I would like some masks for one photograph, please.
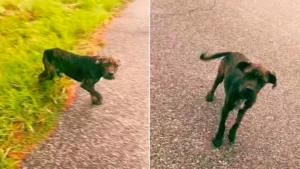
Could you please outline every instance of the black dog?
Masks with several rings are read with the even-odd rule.
[[[94,85],[99,81],[101,77],[110,80],[115,78],[115,74],[120,64],[120,60],[116,59],[112,57],[105,57],[99,58],[87,56],[80,56],[58,48],[48,49],[44,51],[43,58],[43,62],[45,70],[39,75],[39,81],[52,80],[56,74],[60,77],[62,72],[69,77],[81,83],[81,87],[89,92],[91,96],[92,103],[97,105],[101,104],[102,98],[101,94],[94,89]]]
[[[276,85],[276,75],[267,70],[258,64],[251,63],[243,54],[236,52],[226,52],[222,53],[217,53],[210,56],[206,56],[206,52],[201,54],[200,59],[204,61],[222,57],[224,56],[219,66],[217,76],[211,90],[207,93],[206,100],[209,102],[213,101],[214,93],[218,85],[224,80],[224,86],[226,95],[225,102],[222,109],[221,118],[218,130],[213,140],[213,145],[216,147],[220,147],[222,144],[225,128],[225,123],[228,116],[229,112],[240,105],[240,103],[244,103],[243,107],[239,109],[235,124],[232,127],[229,132],[228,139],[233,144],[235,140],[237,130],[241,122],[244,115],[248,109],[252,107],[256,100],[256,97],[260,90],[268,83],[273,83],[273,89]]]

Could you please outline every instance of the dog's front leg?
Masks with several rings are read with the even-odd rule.
[[[248,109],[252,107],[253,103],[253,102],[248,100],[245,102],[245,106],[241,109],[239,109],[238,114],[236,120],[234,124],[230,130],[229,133],[228,138],[231,144],[234,144],[236,136],[237,129],[238,129],[243,118],[243,117]]]
[[[82,84],[81,83],[81,87],[89,92],[91,96],[92,103],[98,105],[100,105],[102,102],[102,98],[101,94],[94,89],[94,86],[95,82],[91,79],[87,79],[89,80],[84,80]]]
[[[225,103],[222,109],[220,122],[219,125],[218,130],[213,140],[213,146],[217,148],[221,146],[223,141],[224,133],[226,126],[225,128],[227,118],[230,111],[233,110],[234,106],[232,101],[227,101],[227,98],[225,102]]]
[[[219,125],[218,130],[213,140],[213,143],[214,147],[218,148],[219,147],[222,145],[224,134],[225,129],[225,125],[228,115],[230,111],[229,110],[225,105],[222,109],[221,118]]]

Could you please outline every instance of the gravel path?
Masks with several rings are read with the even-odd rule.
[[[58,129],[52,136],[27,158],[22,168],[27,169],[89,169],[122,168],[135,169],[148,168],[149,164],[149,76],[149,2],[146,0],[136,0],[128,5],[128,6],[121,14],[121,18],[115,18],[105,34],[108,45],[105,50],[120,59],[122,64],[118,71],[116,79],[112,81],[102,80],[98,83],[96,89],[101,92],[104,99],[102,105],[93,107],[90,103],[90,95],[82,89],[78,87],[77,97],[69,111],[65,112],[59,122]]]
[[[258,169],[273,168],[300,168],[300,105],[299,101],[300,95],[300,35],[299,31],[300,7],[300,1],[288,0],[243,1],[235,0],[215,0],[215,6],[213,0],[200,1],[188,0],[151,0],[151,7],[151,126],[151,168],[229,168],[252,168]],[[220,149],[212,149],[211,140],[216,132],[220,116],[220,112],[224,99],[224,89],[222,84],[217,90],[215,102],[211,103],[205,102],[205,95],[213,83],[220,60],[208,62],[200,62],[199,57],[200,52],[208,50],[212,53],[223,51],[240,51],[253,61],[261,62],[267,68],[276,72],[279,85],[273,91],[270,84],[262,90],[254,107],[247,112],[238,131],[236,142],[234,146],[229,146],[227,140]],[[233,123],[236,116],[236,111],[229,116],[226,133]]]

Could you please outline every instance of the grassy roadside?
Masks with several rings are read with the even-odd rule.
[[[125,0],[1,0],[0,3],[0,108],[0,168],[2,169],[17,167],[22,158],[24,152],[32,145],[43,139],[50,129],[52,129],[66,99],[67,87],[72,82],[64,78],[39,84],[37,80],[38,75],[43,71],[43,66],[41,60],[43,51],[47,48],[59,47],[68,50],[73,50],[75,46],[82,39],[87,39],[95,28],[100,24],[106,22],[114,13],[115,9],[121,7]]]

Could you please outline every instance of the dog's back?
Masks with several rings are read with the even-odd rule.
[[[222,68],[224,71],[225,76],[228,75],[229,72],[233,72],[236,68],[237,64],[241,62],[248,61],[244,54],[237,52],[220,52],[222,53],[217,53],[210,55],[205,54],[207,53],[203,53],[200,55],[200,59],[204,61],[207,61],[223,57],[221,61]]]
[[[43,55],[50,63],[55,64],[58,62],[74,60],[75,59],[80,57],[82,57],[78,55],[64,50],[59,48],[54,48],[50,49],[47,49],[45,50]]]
[[[48,62],[54,66],[56,71],[59,72],[63,73],[73,79],[80,82],[81,81],[85,78],[90,78],[85,76],[95,76],[91,78],[100,77],[101,77],[99,68],[100,67],[95,64],[96,60],[96,58],[86,56],[82,56],[63,50],[59,48],[55,48],[51,49],[48,49],[44,51],[43,61]],[[94,70],[92,75],[90,70]]]

